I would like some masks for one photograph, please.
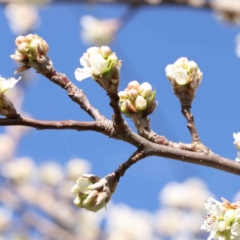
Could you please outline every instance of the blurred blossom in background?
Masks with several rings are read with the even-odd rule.
[[[116,33],[119,28],[121,24],[120,20],[116,19],[105,19],[101,20],[97,19],[92,16],[88,15],[87,15],[80,18],[80,24],[82,28],[80,35],[82,41],[88,45],[98,45],[96,46],[106,45],[110,44],[115,38]]]
[[[38,13],[38,9],[37,5],[33,4],[25,3],[21,3],[21,0],[20,3],[15,2],[7,4],[4,11],[5,11],[5,15],[9,22],[9,26],[14,34],[18,35],[19,34],[25,34],[39,27],[40,23],[40,18]]]

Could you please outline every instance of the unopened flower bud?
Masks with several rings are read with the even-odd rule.
[[[41,40],[39,39],[33,39],[30,44],[31,45],[29,45],[31,50],[34,50],[40,46],[41,46]]]
[[[28,44],[26,42],[22,42],[22,43],[18,45],[18,49],[19,53],[23,54],[27,54],[29,50],[28,48]]]
[[[26,41],[30,42],[34,39],[35,35],[33,34],[29,34],[25,36],[26,40]]]
[[[89,174],[85,174],[77,180],[76,184],[72,187],[72,192],[76,197],[74,201],[74,203],[77,207],[81,208],[85,208],[87,210],[95,212],[106,206],[115,190],[117,183],[117,181],[116,176],[110,175],[107,176],[101,179],[98,177],[94,175]]]
[[[126,104],[126,100],[122,102],[121,102],[120,106],[121,114],[122,112],[125,116],[130,117],[130,113],[127,109]]]
[[[168,78],[173,88],[174,93],[178,97],[180,101],[182,106],[187,105],[187,106],[191,105],[191,103],[195,96],[195,93],[202,80],[202,73],[198,67],[198,65],[193,61],[188,61],[188,59],[182,57],[177,60],[174,64],[171,64],[167,65],[166,70],[165,68],[167,78]]]
[[[150,114],[154,111],[157,105],[155,101],[156,90],[152,91],[152,86],[148,83],[146,82],[140,85],[137,81],[131,81],[128,85],[128,86],[122,93],[121,91],[119,103],[121,107],[121,112],[127,116],[128,117],[132,117],[134,116],[130,114],[132,113],[136,113],[140,116],[145,117]]]
[[[111,53],[112,55],[112,53],[111,49],[107,46],[102,46],[100,49],[100,51],[104,59],[105,58],[106,59]]]
[[[130,82],[129,83],[127,89],[134,89],[138,90],[140,86],[140,84],[135,80]]]
[[[119,81],[119,75],[121,63],[114,52],[112,52],[110,48],[106,46],[100,48],[96,47],[92,47],[87,50],[80,59],[80,64],[85,68],[77,68],[75,71],[75,78],[80,81],[91,76],[99,85],[109,92],[116,92],[118,87]],[[107,80],[110,83],[106,83]]]
[[[128,96],[128,95],[126,91],[120,91],[119,93],[118,91],[119,101],[122,102],[129,97]]]
[[[137,113],[137,110],[133,102],[128,99],[126,99],[125,102],[126,106],[126,110],[131,113]]]
[[[18,46],[19,45],[26,40],[25,37],[20,35],[20,36],[17,37],[15,41],[15,44]]]
[[[131,100],[135,100],[138,96],[138,91],[137,90],[132,88],[133,89],[128,90],[127,93],[129,99]]]
[[[193,61],[189,61],[188,64],[188,72],[197,71],[198,69],[198,65]]]
[[[145,110],[147,105],[147,101],[141,96],[140,95],[136,98],[135,105],[137,110],[141,111]]]
[[[145,98],[147,98],[152,95],[152,86],[147,82],[145,82],[141,84],[139,88],[139,92],[141,95],[142,96]]]

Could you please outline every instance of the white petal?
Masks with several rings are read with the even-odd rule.
[[[77,184],[79,188],[79,190],[81,193],[88,194],[91,192],[91,188],[93,185],[91,181],[85,178],[80,178],[77,180]]]
[[[240,224],[238,222],[234,222],[232,226],[231,227],[231,233],[235,236],[240,236]]]
[[[89,68],[78,68],[76,69],[74,75],[75,73],[75,78],[79,81],[81,81],[89,77],[91,77],[91,69]]]
[[[21,78],[20,76],[19,79],[12,78],[8,79],[2,78],[0,76],[0,91],[3,92],[7,91],[8,89],[13,87]]]
[[[187,72],[184,68],[180,67],[174,67],[173,70],[172,75],[175,80],[177,83],[177,84],[181,85],[185,85],[188,81],[188,76]]]
[[[90,57],[90,63],[92,71],[92,73],[96,75],[100,75],[104,73],[107,69],[108,66],[108,62],[103,58],[101,54],[97,54]]]
[[[87,53],[84,53],[82,57],[80,59],[80,64],[84,67],[90,67],[88,55]]]
[[[99,47],[91,47],[87,49],[87,52],[88,56],[91,56],[99,53]]]

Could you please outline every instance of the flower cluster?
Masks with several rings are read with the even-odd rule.
[[[131,117],[131,113],[138,113],[146,116],[152,113],[156,107],[157,106],[157,102],[155,102],[155,97],[156,93],[155,89],[153,92],[152,87],[149,83],[145,82],[140,85],[137,81],[131,81],[128,85],[128,86],[124,91],[120,91],[118,94],[120,99],[119,103],[121,107],[121,112],[127,116],[127,117]]]
[[[81,208],[85,208],[87,210],[95,212],[106,206],[115,190],[117,182],[114,178],[114,176],[109,175],[101,179],[97,176],[90,174],[84,174],[80,177],[79,177],[72,189],[72,193],[76,196],[74,203],[77,207]]]
[[[16,38],[15,43],[17,47],[15,54],[9,56],[12,58],[12,59],[22,64],[24,64],[21,68],[17,70],[18,73],[26,70],[30,68],[31,67],[25,64],[30,63],[36,62],[40,64],[44,64],[47,60],[47,55],[46,55],[49,49],[49,47],[45,40],[42,39],[42,38],[35,34],[29,34],[25,36],[21,36],[21,35]]]
[[[240,202],[233,203],[229,203],[227,200],[223,199],[222,198],[223,202],[220,202],[212,198],[209,198],[205,203],[204,208],[205,206],[205,213],[206,213],[203,224],[202,223],[201,229],[210,232],[210,237],[209,235],[208,240],[214,239],[215,240],[235,240],[240,239]]]
[[[120,21],[117,19],[100,20],[88,15],[84,16],[80,19],[80,23],[82,27],[81,36],[84,42],[88,43],[86,44],[90,44],[99,45],[108,44],[114,40],[115,34],[118,29],[120,26]]]
[[[75,76],[78,81],[81,81],[86,78],[91,77],[97,82],[99,83],[101,87],[108,91],[116,91],[119,83],[119,72],[121,64],[116,55],[110,48],[106,46],[100,47],[92,47],[87,50],[80,59],[80,64],[85,68],[77,68],[75,71]]]
[[[167,78],[168,78],[173,88],[174,92],[179,99],[180,99],[181,103],[186,102],[191,103],[195,95],[195,93],[202,80],[202,73],[198,67],[198,65],[193,61],[188,61],[188,59],[183,57],[181,57],[173,64],[171,64],[167,65],[166,70],[165,68]]]

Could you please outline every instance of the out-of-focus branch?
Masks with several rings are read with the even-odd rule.
[[[68,226],[73,226],[74,222],[74,217],[70,218],[70,216],[73,216],[73,209],[71,208],[66,204],[61,203],[57,198],[52,195],[52,188],[51,190],[47,189],[45,189],[41,186],[40,190],[41,194],[39,194],[39,189],[38,189],[33,186],[29,184],[24,184],[17,186],[13,186],[13,188],[16,194],[25,202],[32,206],[37,207],[46,213],[54,219],[58,224],[60,226],[66,230],[71,231],[72,229]],[[61,212],[59,212],[59,208],[61,208]],[[67,211],[68,215],[65,214]],[[62,212],[63,214],[60,213]]]
[[[193,8],[201,10],[217,10],[225,13],[229,15],[240,15],[240,9],[236,7],[236,4],[225,1],[222,2],[218,1],[210,1],[184,0],[181,1],[177,0],[109,0],[56,0],[52,0],[51,3],[59,3],[63,4],[76,3],[87,3],[92,4],[96,3],[109,4],[128,4],[138,6],[152,5],[153,6],[159,5],[160,7],[165,6],[167,6],[172,7],[170,6],[186,7]],[[15,2],[19,3],[19,0],[0,0],[0,4],[6,4]],[[34,1],[25,0],[21,0],[22,3],[31,3]],[[49,2],[48,0],[44,0],[46,1],[41,1],[41,4],[45,4]]]
[[[74,218],[70,219],[67,216],[66,218],[60,217],[61,215],[57,207],[57,200],[52,196],[52,192],[48,192],[37,189],[30,185],[21,185],[17,186],[12,185],[11,188],[2,186],[0,189],[0,202],[1,202],[10,208],[17,211],[21,211],[23,207],[23,203],[26,203],[35,207],[37,207],[47,214],[56,221],[55,223],[40,216],[33,212],[31,212],[31,217],[28,212],[24,213],[24,220],[28,226],[35,227],[39,231],[45,234],[47,237],[59,240],[60,239],[68,239],[77,240],[76,236],[70,232],[73,231],[67,228],[76,220]],[[57,231],[57,233],[54,237],[53,232]],[[45,224],[49,224],[47,228],[46,228]],[[70,214],[70,209],[68,209],[68,213]],[[69,208],[65,204],[64,207]],[[61,209],[62,212],[65,209]],[[34,219],[32,218],[34,215]],[[14,192],[13,194],[12,189]],[[41,194],[38,193],[41,192]]]
[[[27,211],[27,212],[23,214],[23,220],[30,226],[34,228],[40,232],[46,235],[51,239],[60,240],[66,240],[64,239],[73,240],[78,240],[79,238],[75,236],[71,233],[63,229],[56,224],[49,220],[45,218],[38,215],[32,211]]]

